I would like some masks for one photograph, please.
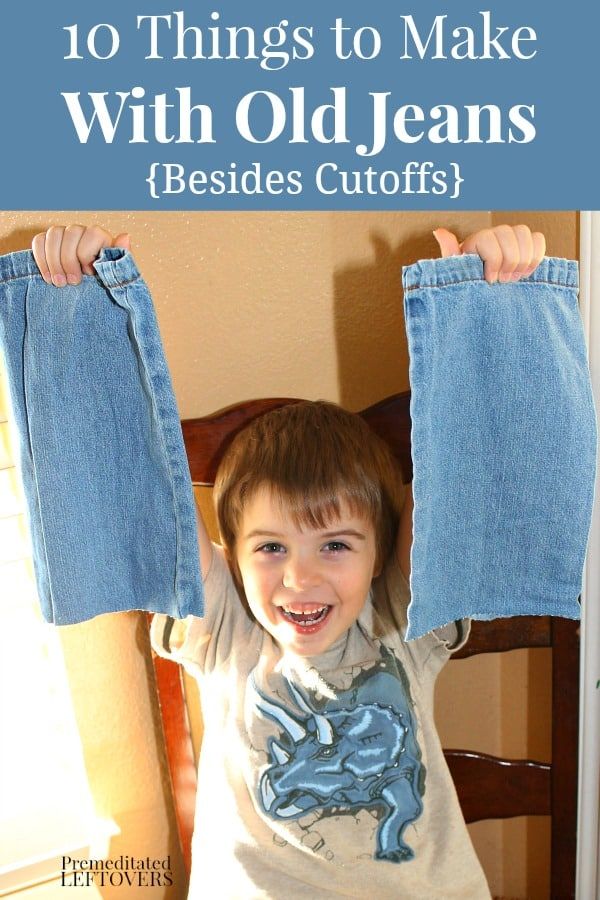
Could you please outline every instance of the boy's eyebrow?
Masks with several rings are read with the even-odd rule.
[[[354,529],[348,528],[342,528],[338,530],[328,532],[320,533],[320,537],[329,538],[344,536],[352,536],[362,540],[366,540],[366,535],[363,533]],[[253,538],[260,537],[283,538],[283,534],[267,530],[259,529],[254,529],[246,535],[244,535],[244,539],[249,540]]]
[[[338,536],[352,536],[362,540],[366,540],[366,535],[363,533],[354,529],[348,528],[341,528],[341,529],[325,533],[321,536],[330,538]]]
[[[282,534],[264,529],[255,529],[248,533],[249,534],[244,535],[244,539],[249,539],[261,536],[268,537],[280,538],[284,536]]]

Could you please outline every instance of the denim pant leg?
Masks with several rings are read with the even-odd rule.
[[[584,336],[577,303],[577,263],[547,257],[531,276],[515,283],[487,285],[478,255],[437,260],[425,260],[405,268],[403,277],[410,362],[414,511],[408,640],[464,616],[483,620],[516,615],[549,615],[578,618],[582,573],[592,511],[596,455],[596,424]]]
[[[0,257],[0,338],[6,361],[11,399],[20,439],[20,455],[40,601],[45,619],[60,625],[78,622],[106,612],[140,609],[181,617],[204,612],[193,495],[179,419],[150,296],[129,253],[109,248],[95,264],[97,276],[84,276],[81,285],[58,289],[44,282],[29,250]]]

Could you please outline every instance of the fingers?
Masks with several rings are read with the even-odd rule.
[[[539,232],[534,232],[532,235],[532,254],[531,263],[528,269],[523,273],[526,275],[530,275],[538,266],[546,254],[546,243],[545,236]]]
[[[118,247],[123,249],[127,251],[131,251],[131,239],[129,233],[121,233],[114,238],[113,243],[113,247]]]
[[[97,226],[94,226],[90,228],[86,228],[79,241],[77,248],[77,256],[81,266],[81,271],[85,274],[90,275],[94,275],[95,271],[92,265],[102,249],[112,246],[112,237],[109,232]]]
[[[69,225],[64,230],[60,250],[60,263],[62,270],[65,274],[67,284],[79,284],[81,280],[81,265],[78,255],[78,247],[82,237],[85,232],[85,227],[78,225]],[[53,272],[52,267],[49,271]]]
[[[485,229],[466,238],[462,245],[462,253],[477,253],[481,258],[484,264],[484,278],[490,283],[497,281],[503,261],[503,250],[499,240],[493,229]]]
[[[42,256],[45,264],[46,279],[58,287],[64,286],[68,279],[71,284],[79,283],[81,279],[81,268],[77,255],[77,247],[80,239],[85,230],[82,226],[52,226],[45,234],[39,235],[34,239],[38,253]]]
[[[523,225],[519,225],[514,227],[513,231],[518,244],[518,262],[512,274],[518,278],[522,277],[530,268],[533,256],[533,240],[531,230]]]
[[[462,253],[478,253],[484,264],[484,277],[490,284],[499,281],[503,283],[517,280],[531,274],[540,263],[545,253],[545,240],[543,234],[536,232],[532,233],[526,225],[511,226],[502,225],[471,234],[461,245]]]
[[[456,255],[460,255],[461,249],[458,240],[455,235],[446,229],[441,228],[435,230],[433,234],[439,246],[442,258],[445,258]]]
[[[46,233],[42,232],[35,235],[32,241],[32,250],[35,261],[43,278],[47,283],[51,283],[51,278],[46,259],[45,250]]]
[[[128,234],[124,233],[117,236],[114,240],[109,232],[98,226],[85,226],[75,224],[67,226],[53,226],[33,238],[32,247],[34,258],[46,283],[61,287],[67,284],[75,285],[81,282],[82,275],[95,275],[93,264],[103,248],[115,246],[130,250],[130,239]]]

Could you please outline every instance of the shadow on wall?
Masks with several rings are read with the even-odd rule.
[[[45,230],[49,227],[47,222],[41,221],[39,226],[33,225],[27,228],[19,228],[14,230],[9,234],[0,239],[0,255],[22,250],[26,249],[30,249],[33,237],[40,232]]]
[[[420,259],[440,256],[437,244],[430,233],[416,235],[396,246],[391,245],[387,238],[373,231],[370,236],[374,252],[373,260],[365,265],[347,266],[334,274],[334,326],[337,350],[339,395],[339,404],[354,411],[361,409],[391,394],[408,389],[408,353],[404,321],[401,267]]]

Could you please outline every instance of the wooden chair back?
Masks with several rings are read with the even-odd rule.
[[[552,764],[531,760],[509,760],[463,749],[445,749],[445,755],[454,780],[466,822],[530,815],[551,816],[551,897],[564,900],[575,896],[578,737],[579,622],[559,618],[520,617],[473,623],[469,642],[452,658],[464,658],[480,653],[503,652],[519,648],[552,647]],[[181,845],[189,870],[196,783],[191,737],[180,670],[170,661],[155,657],[155,672]],[[287,398],[273,398],[240,403],[214,415],[181,422],[192,480],[196,484],[212,486],[222,453],[236,433],[258,416],[272,409],[299,401]],[[410,391],[387,398],[360,413],[374,431],[388,443],[400,464],[405,484],[412,480],[412,463],[410,449]]]

